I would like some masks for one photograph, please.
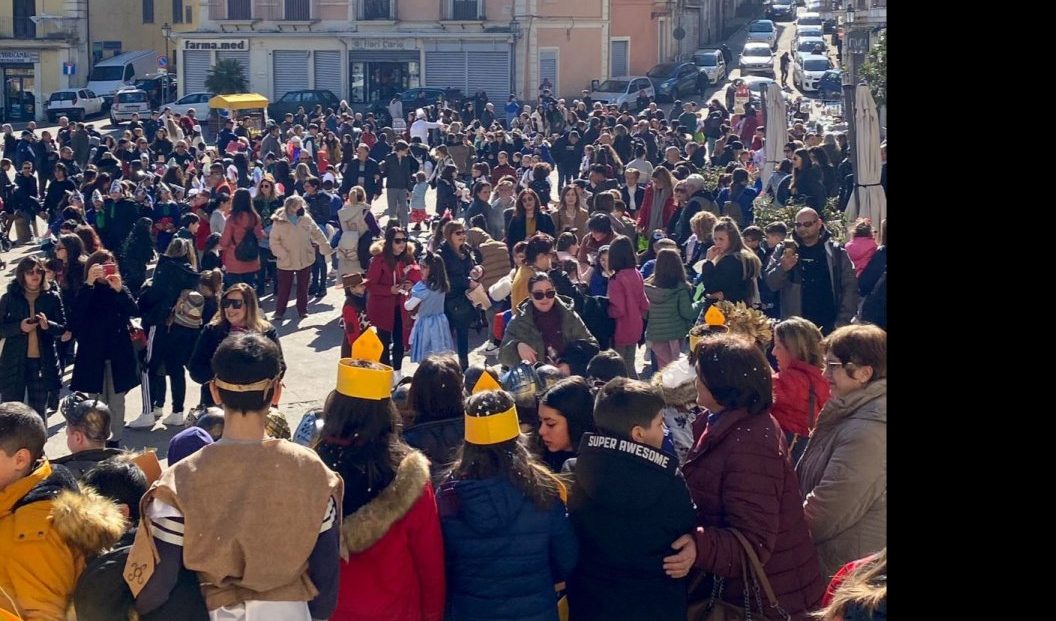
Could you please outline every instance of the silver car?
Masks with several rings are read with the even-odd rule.
[[[773,52],[769,44],[764,42],[747,42],[741,54],[739,64],[742,76],[753,74],[767,74],[775,77],[774,60]]]
[[[774,22],[770,20],[757,20],[749,24],[747,32],[747,42],[767,42],[772,50],[777,48],[778,34],[777,28]]]
[[[728,69],[721,51],[712,49],[699,50],[693,54],[692,59],[693,63],[699,67],[701,73],[707,76],[708,84],[713,85],[718,84],[728,76]]]

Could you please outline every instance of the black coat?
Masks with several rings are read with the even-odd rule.
[[[414,176],[419,167],[418,162],[412,156],[407,155],[402,158],[402,162],[394,151],[387,156],[381,166],[385,179],[385,187],[391,189],[403,189],[408,190],[412,189],[415,183]]]
[[[578,621],[640,621],[683,621],[687,614],[687,580],[668,578],[663,569],[663,558],[671,554],[671,542],[693,530],[696,524],[696,510],[679,468],[677,457],[638,443],[599,433],[585,434],[579,442],[579,454],[575,467],[575,480],[569,495],[569,514],[580,544],[580,560],[567,583],[571,619]]]
[[[121,250],[139,215],[139,206],[131,200],[123,198],[116,203],[108,197],[104,202],[103,212],[104,216],[102,226],[98,213],[96,219],[96,227],[106,248],[110,249],[116,254]]]
[[[221,343],[229,334],[229,328],[225,323],[214,325],[210,324],[204,327],[199,335],[187,365],[188,370],[192,379],[199,384],[203,384],[213,379],[215,375],[211,366],[211,361]],[[282,348],[277,333],[273,327],[269,327],[263,334],[272,341],[278,346],[281,356]],[[281,371],[283,375],[287,368],[283,359],[281,365]]]
[[[25,389],[26,380],[25,373],[29,338],[21,329],[21,321],[30,317],[29,304],[21,285],[15,280],[9,284],[7,293],[0,297],[0,336],[3,340],[3,351],[0,357],[0,393],[5,396],[14,395],[20,401]],[[38,327],[37,331],[40,354],[41,372],[49,387],[56,390],[61,386],[56,347],[56,341],[66,329],[66,319],[62,303],[57,289],[53,288],[41,292],[34,305],[34,310],[45,315],[49,321],[46,329]]]
[[[635,209],[631,212],[631,207],[629,186],[625,186],[620,189],[622,201],[623,201],[629,213],[637,213],[637,210],[640,209],[644,201],[645,189],[644,185],[639,184],[635,186],[634,193],[635,202],[634,203]]]
[[[403,433],[403,439],[409,445],[421,451],[430,460],[430,474],[434,486],[439,486],[451,464],[455,461],[459,452],[463,445],[464,433],[464,417],[459,416],[455,418],[429,421],[407,427]]]
[[[381,193],[381,174],[378,162],[368,157],[367,161],[361,163],[358,158],[354,158],[346,164],[342,172],[343,178],[339,191],[341,196],[345,196],[353,186],[357,185],[360,176],[364,177],[363,187],[368,201],[372,200]]]
[[[512,249],[517,242],[527,239],[526,227],[526,223],[525,219],[514,215],[507,228],[506,241],[508,247]],[[549,214],[536,211],[536,233],[541,232],[546,233],[555,238],[557,235],[553,221]]]
[[[716,263],[707,260],[702,267],[701,280],[706,293],[713,293],[722,292],[724,300],[732,303],[741,302],[747,302],[750,294],[750,280],[744,278],[744,267],[741,260],[732,255],[726,255]]]
[[[77,350],[70,390],[91,393],[102,393],[104,381],[104,361],[111,360],[114,391],[120,394],[140,385],[138,361],[131,342],[128,328],[130,318],[138,314],[136,303],[127,287],[116,293],[107,283],[81,287],[77,295],[75,306],[70,314],[69,326],[77,341]]]

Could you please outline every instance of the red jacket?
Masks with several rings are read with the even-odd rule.
[[[644,316],[649,309],[650,305],[644,289],[644,282],[638,270],[633,268],[626,268],[618,271],[609,279],[608,290],[609,303],[608,308],[609,317],[615,319],[615,331],[612,342],[615,347],[623,347],[637,343],[642,336],[644,325]]]
[[[751,144],[755,130],[760,124],[758,111],[755,117],[745,117],[741,126],[740,134],[739,136],[742,144],[746,145]]]
[[[195,213],[199,218],[199,227],[195,235],[195,243],[196,249],[200,252],[204,251],[206,242],[211,233],[211,228],[209,220],[209,216],[204,209],[199,208],[197,209],[192,209],[192,213]]]
[[[342,551],[349,559],[341,562],[338,602],[330,621],[442,621],[446,594],[444,547],[434,492],[429,479],[428,460],[416,450],[404,458],[392,483],[369,503],[344,518],[342,526]]]
[[[818,413],[830,397],[830,389],[820,370],[802,361],[796,360],[789,367],[773,374],[774,403],[772,413],[783,431],[803,436],[809,436],[808,423],[812,422],[816,425]],[[812,385],[814,394],[814,409],[810,412],[810,389]]]
[[[683,472],[692,497],[697,506],[696,567],[726,578],[722,599],[735,605],[744,605],[744,586],[742,576],[743,549],[728,528],[737,528],[754,547],[781,606],[795,619],[807,620],[807,613],[818,608],[825,588],[817,553],[806,523],[798,481],[776,421],[768,414],[751,415],[745,410],[726,410],[712,425],[708,424],[706,415],[699,416],[694,423],[696,443],[687,456]],[[692,593],[691,601],[707,598],[711,593]]]
[[[220,242],[222,262],[226,272],[232,274],[248,274],[258,272],[261,267],[259,256],[251,261],[243,261],[236,259],[235,250],[242,241],[246,234],[253,233],[259,242],[264,239],[264,232],[259,218],[250,213],[241,213],[233,218],[229,218],[224,227]]]
[[[406,279],[416,284],[421,277],[416,263],[406,264],[402,261],[396,261],[395,271],[379,253],[371,258],[367,273],[367,319],[379,330],[390,332],[394,329],[397,308],[401,314],[404,344],[408,345],[413,322],[409,312],[403,306],[405,295],[391,293],[392,286]],[[410,273],[404,275],[405,269],[408,265],[412,266]]]
[[[653,208],[654,184],[650,183],[646,188],[642,204],[638,213],[638,226],[643,229],[648,228],[650,220],[650,215]],[[665,231],[676,209],[675,205],[673,192],[667,198],[663,206],[663,214],[661,226]],[[653,232],[647,230],[646,232],[647,236]]]

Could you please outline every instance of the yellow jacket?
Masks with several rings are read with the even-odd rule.
[[[85,555],[97,553],[113,545],[124,531],[126,523],[115,504],[93,492],[81,493],[72,474],[62,466],[54,468],[46,460],[32,472],[0,492],[0,611],[20,615],[24,621],[59,621],[65,619],[67,603],[85,563]]]

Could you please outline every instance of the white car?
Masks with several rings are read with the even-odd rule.
[[[707,75],[708,85],[719,85],[728,75],[728,69],[721,51],[716,49],[702,49],[694,53],[691,60],[698,66],[702,74]]]
[[[778,37],[778,33],[777,28],[774,22],[770,20],[757,20],[749,24],[747,31],[747,42],[764,42],[768,43],[771,49],[776,49]]]
[[[797,63],[801,56],[809,55],[825,55],[827,48],[826,42],[823,37],[805,37],[796,40],[793,56],[793,60]],[[820,45],[821,52],[816,51]]]
[[[654,88],[648,77],[642,76],[631,76],[629,77],[615,77],[604,81],[595,89],[591,91],[590,96],[592,100],[606,105],[611,104],[616,105],[620,111],[637,111],[637,99],[640,91],[644,90],[647,96],[651,98],[655,96]]]
[[[827,56],[817,55],[803,55],[798,57],[794,66],[793,80],[793,84],[799,88],[802,92],[814,91],[818,90],[818,84],[825,73],[833,68],[832,62]]]
[[[159,113],[167,107],[175,114],[186,115],[188,110],[195,109],[196,115],[204,117],[204,114],[209,110],[208,101],[214,96],[210,93],[206,92],[197,92],[188,94],[174,102],[162,106],[158,109]]]
[[[104,99],[96,95],[93,91],[84,88],[57,91],[51,94],[46,104],[46,115],[52,123],[56,122],[59,117],[64,115],[72,120],[79,121],[83,120],[88,116],[100,113],[105,105]]]
[[[761,42],[748,42],[745,45],[740,57],[739,67],[742,76],[746,76],[753,73],[760,73],[775,76],[773,52],[769,43]]]
[[[798,35],[798,29],[803,26],[823,26],[823,19],[819,13],[815,12],[805,12],[799,14],[796,22],[797,30],[797,37]]]
[[[812,25],[802,25],[797,28],[796,35],[797,39],[808,37],[823,37],[823,27],[819,25],[818,26]]]
[[[111,125],[115,127],[118,123],[130,121],[137,113],[141,119],[148,117],[150,113],[149,99],[145,91],[132,87],[125,87],[117,92],[114,96],[110,112]]]

